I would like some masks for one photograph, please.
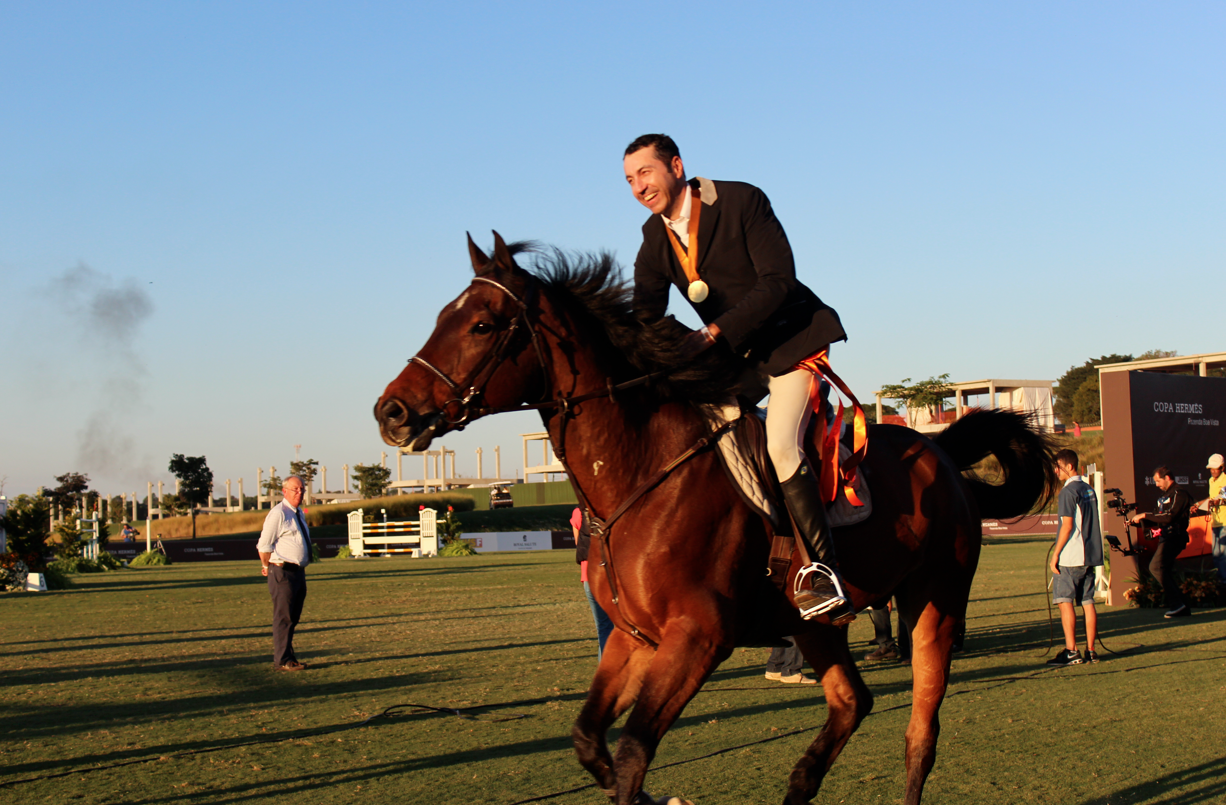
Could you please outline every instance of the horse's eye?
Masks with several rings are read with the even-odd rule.
[[[485,335],[493,332],[495,328],[491,322],[481,321],[476,323],[470,328],[470,334]]]

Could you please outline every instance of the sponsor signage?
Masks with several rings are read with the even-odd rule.
[[[553,531],[521,531],[519,532],[481,532],[464,535],[464,538],[471,540],[476,551],[480,553],[487,552],[524,551],[549,550],[553,549]]]
[[[1152,470],[1159,465],[1168,466],[1176,483],[1196,499],[1207,497],[1209,473],[1205,465],[1209,455],[1226,449],[1226,378],[1185,376],[1133,371],[1130,375],[1134,477],[1137,502],[1141,510],[1152,511],[1160,493],[1153,483]]]
[[[1024,515],[1023,517],[1004,520],[997,520],[991,519],[983,520],[983,536],[988,537],[994,536],[1047,535],[1055,536],[1059,529],[1059,518],[1057,514]]]

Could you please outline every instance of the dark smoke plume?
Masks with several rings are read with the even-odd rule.
[[[54,279],[51,284],[52,299],[60,306],[80,338],[82,348],[103,359],[93,365],[102,367],[103,373],[97,379],[101,393],[80,396],[92,409],[78,435],[78,459],[81,471],[122,477],[126,480],[143,481],[154,476],[147,458],[137,458],[134,438],[123,421],[122,414],[138,408],[143,399],[143,382],[148,373],[136,347],[139,330],[152,314],[154,306],[149,294],[131,277],[119,281],[82,263]]]

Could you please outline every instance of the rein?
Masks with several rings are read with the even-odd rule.
[[[605,520],[595,515],[590,504],[564,458],[559,454],[559,460],[566,469],[582,505],[588,512],[592,530],[601,541],[602,551],[601,566],[605,568],[613,602],[622,618],[630,628],[629,633],[655,649],[659,643],[644,635],[620,607],[620,599],[610,544],[610,534],[613,524],[642,497],[664,480],[678,467],[703,450],[734,425],[736,420],[729,420],[697,441],[687,450],[674,459],[637,487],[623,503]]]

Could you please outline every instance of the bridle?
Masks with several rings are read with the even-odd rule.
[[[545,390],[542,395],[548,395],[548,376],[545,359],[539,336],[529,317],[529,303],[536,294],[536,286],[530,283],[523,299],[504,284],[492,279],[480,276],[473,279],[473,283],[485,283],[501,291],[518,306],[518,312],[507,329],[503,332],[493,350],[487,353],[474,369],[466,390],[447,374],[419,355],[414,356],[407,362],[418,364],[435,375],[446,384],[454,396],[441,406],[440,413],[449,426],[460,429],[472,419],[509,409],[477,408],[474,404],[480,401],[491,378],[507,357],[511,345],[521,326],[529,333],[538,361]],[[448,412],[453,403],[459,408],[454,417]],[[526,407],[541,407],[541,403],[537,403]]]
[[[449,426],[460,429],[470,420],[497,413],[555,408],[566,415],[575,404],[606,396],[612,400],[616,392],[644,384],[663,375],[661,372],[652,372],[625,382],[614,384],[611,379],[606,380],[606,390],[573,396],[548,397],[549,373],[540,335],[530,316],[530,304],[538,294],[536,285],[530,278],[523,298],[502,283],[486,277],[476,277],[473,281],[487,284],[503,292],[519,307],[518,312],[495,346],[474,369],[466,390],[444,372],[419,355],[410,358],[408,362],[418,364],[442,380],[455,396],[443,404],[439,413]],[[543,393],[541,401],[502,407],[476,407],[493,375],[508,356],[514,337],[521,326],[528,332],[542,376]],[[460,408],[454,418],[446,411],[454,403]],[[562,459],[562,445],[554,447]]]

